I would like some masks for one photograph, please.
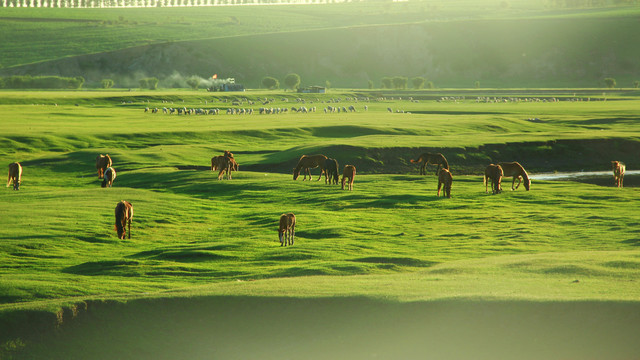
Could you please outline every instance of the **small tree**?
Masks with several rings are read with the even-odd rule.
[[[263,87],[272,90],[270,89],[275,89],[279,88],[279,82],[276,78],[270,77],[265,77],[262,79],[262,83]]]
[[[419,89],[423,88],[426,81],[427,80],[423,77],[414,77],[412,80],[413,88],[415,89]]]
[[[406,89],[407,87],[408,79],[409,78],[400,76],[396,76],[392,79],[393,85],[393,87],[396,89]]]
[[[477,88],[480,88],[480,81],[475,81],[474,85],[476,89]]]
[[[368,89],[374,89],[374,82],[372,80],[368,80]]]
[[[383,77],[381,81],[382,85],[382,88],[391,89],[393,88],[393,82],[392,78],[388,77]]]
[[[197,90],[199,88],[201,80],[200,79],[198,76],[192,75],[194,76],[190,76],[186,81],[187,85],[189,85],[193,90]]]
[[[615,88],[616,86],[616,80],[613,78],[605,78],[604,81],[607,87],[610,88]]]
[[[633,82],[634,88],[639,88],[640,86],[640,81],[637,80]]]
[[[152,90],[156,90],[159,82],[159,79],[158,79],[154,77],[150,77],[152,78],[148,78],[147,81],[148,89]]]
[[[111,79],[103,79],[101,82],[102,88],[107,89],[112,88],[114,85],[114,81]]]
[[[148,86],[148,82],[147,78],[144,78],[139,80],[140,89],[146,89]]]
[[[433,89],[435,86],[433,82],[432,81],[428,81],[426,84],[426,88],[429,89]]]
[[[301,81],[299,74],[291,73],[287,75],[286,75],[284,79],[284,83],[288,87],[293,90],[297,89]]]
[[[328,89],[331,87],[331,84],[329,80],[326,80],[325,83],[325,88]]]

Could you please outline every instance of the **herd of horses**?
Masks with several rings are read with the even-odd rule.
[[[517,190],[522,183],[526,191],[530,190],[531,181],[524,167],[517,162],[500,162],[486,166],[483,178],[486,194],[490,183],[493,195],[502,192],[501,182],[504,177],[512,177],[512,190]],[[304,175],[303,181],[308,177],[312,180],[310,169],[320,168],[321,172],[318,181],[325,175],[325,184],[339,184],[338,160],[320,154],[315,155],[302,155],[293,171],[293,180],[297,180],[301,171]],[[421,175],[426,175],[427,165],[436,165],[435,173],[438,178],[437,194],[438,198],[442,189],[443,196],[450,198],[453,179],[448,162],[443,154],[427,152],[419,155],[417,159],[410,159],[410,163],[419,164]],[[115,212],[115,224],[114,229],[117,233],[119,239],[131,238],[131,222],[133,215],[133,206],[130,202],[123,200],[116,205]],[[225,171],[228,179],[232,179],[231,172],[238,171],[239,166],[230,150],[225,150],[223,154],[211,158],[211,171],[219,170],[218,179],[223,179]],[[110,156],[101,154],[96,157],[96,167],[99,179],[102,179],[102,187],[111,187],[116,177],[116,170],[112,167],[113,162]],[[296,217],[293,213],[281,214],[279,228],[279,238],[281,246],[294,245]],[[13,185],[13,190],[19,190],[23,171],[20,162],[9,163],[9,170],[7,187]],[[611,161],[615,187],[623,188],[623,180],[626,168],[624,163],[617,161]],[[352,165],[345,165],[342,174],[341,186],[344,191],[346,183],[348,190],[352,190],[356,172],[356,168]]]
[[[317,180],[318,182],[324,174],[325,178],[325,184],[338,184],[339,175],[338,170],[339,166],[337,160],[318,153],[317,155],[302,155],[293,171],[293,180],[297,180],[301,171],[304,173],[303,182],[309,175],[309,180],[312,180],[310,169],[320,168],[321,172]],[[353,183],[355,178],[356,170],[355,166],[351,165],[345,165],[342,176],[341,184],[343,191],[346,183],[349,190],[353,190]]]

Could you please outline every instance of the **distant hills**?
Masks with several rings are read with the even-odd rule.
[[[281,79],[290,72],[301,75],[302,85],[324,85],[328,82],[332,87],[351,88],[366,88],[371,80],[379,88],[381,78],[387,76],[423,77],[441,87],[604,87],[604,77],[616,78],[618,87],[631,87],[640,77],[640,39],[637,35],[638,11],[627,16],[616,11],[612,16],[589,13],[577,16],[488,19],[461,19],[393,24],[352,26],[244,35],[186,41],[167,41],[115,50],[79,55],[0,69],[0,76],[19,74],[39,75],[84,76],[87,86],[96,86],[105,78],[114,79],[116,87],[137,87],[137,79],[151,76],[159,78],[161,87],[184,87],[184,77],[195,75],[207,78],[214,74],[230,77],[250,88],[260,87],[262,77],[271,76]]]

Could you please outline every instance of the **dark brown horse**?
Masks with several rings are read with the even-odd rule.
[[[279,238],[281,246],[294,245],[295,228],[296,220],[294,213],[289,213],[287,214],[282,214],[280,218],[279,229]]]
[[[112,160],[108,154],[104,155],[101,154],[96,157],[96,168],[98,171],[99,180],[100,178],[101,180],[104,176],[104,172],[107,168],[112,166]]]
[[[504,174],[502,167],[499,165],[494,164],[490,164],[485,168],[485,172],[483,182],[485,186],[485,193],[489,193],[487,189],[489,181],[491,182],[492,192],[494,194],[500,193],[502,190],[501,185],[501,181]]]
[[[353,186],[354,180],[356,174],[356,170],[355,166],[351,165],[346,165],[343,171],[342,179],[341,181],[342,189],[343,191],[345,187],[345,183],[348,179],[348,190],[353,190]]]
[[[106,187],[111,187],[116,177],[116,171],[112,167],[108,167],[104,172],[104,178],[101,187],[105,188]]]
[[[531,181],[527,173],[523,167],[517,162],[502,162],[498,163],[502,168],[504,173],[504,177],[513,177],[512,186],[512,190],[516,190],[520,185],[521,181],[523,183],[526,190],[529,191],[530,187]],[[518,180],[518,185],[514,187],[516,179]]]
[[[133,208],[132,204],[126,201],[122,200],[117,205],[115,209],[115,226],[114,228],[118,235],[118,239],[124,239],[127,232],[124,226],[128,224],[128,238],[131,239],[131,222],[133,215]]]
[[[441,168],[449,170],[449,165],[446,159],[443,154],[439,153],[428,153],[428,152],[420,155],[417,160],[411,159],[410,162],[413,163],[420,163],[420,175],[426,175],[426,167],[428,164],[437,165],[435,174],[438,175]]]
[[[614,183],[616,187],[621,188],[623,187],[623,180],[626,168],[625,164],[621,162],[617,161],[612,161],[613,175],[614,179]]]
[[[437,195],[439,198],[440,194],[441,186],[443,186],[443,195],[450,199],[451,195],[452,179],[452,175],[448,169],[441,169],[439,174],[438,177],[438,182]]]
[[[325,162],[325,183],[334,184],[338,185],[339,179],[339,174],[338,170],[339,166],[337,161],[336,159],[328,158]]]
[[[298,163],[293,172],[293,179],[297,180],[301,170],[303,171],[304,175],[303,181],[306,180],[308,174],[311,181],[312,177],[309,169],[314,168],[320,167],[321,173],[317,181],[319,181],[324,173],[326,178],[325,168],[324,168],[327,157],[324,155],[319,154],[317,155],[304,155],[300,158]]]
[[[22,167],[20,163],[16,162],[9,164],[8,179],[7,186],[5,187],[9,187],[12,183],[13,185],[13,190],[19,190],[20,188],[22,172]]]

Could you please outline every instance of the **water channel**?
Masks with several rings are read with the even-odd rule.
[[[607,171],[591,171],[569,172],[545,173],[531,174],[530,177],[533,180],[571,180],[580,178],[595,177],[599,177],[608,176],[613,177],[613,174],[611,170]],[[640,170],[629,170],[625,172],[625,175],[636,175],[640,174]]]

